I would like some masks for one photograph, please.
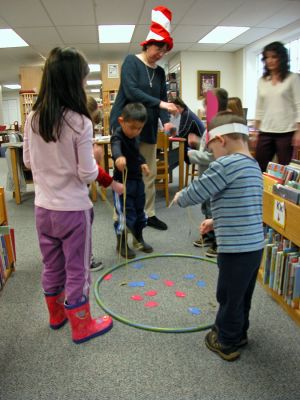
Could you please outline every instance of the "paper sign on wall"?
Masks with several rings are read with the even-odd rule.
[[[277,200],[275,198],[274,202],[273,217],[274,222],[279,225],[283,228],[285,227],[285,203]]]

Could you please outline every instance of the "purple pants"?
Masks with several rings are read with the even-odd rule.
[[[93,209],[82,211],[57,211],[49,210],[39,207],[35,207],[36,228],[43,260],[42,285],[44,291],[50,293],[54,293],[65,287],[66,299],[69,304],[76,304],[81,301],[84,295],[88,297],[89,293],[90,281],[91,237],[91,229],[93,218]]]

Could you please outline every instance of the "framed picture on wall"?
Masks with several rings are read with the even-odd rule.
[[[118,64],[108,64],[108,78],[119,78],[119,68]]]
[[[197,81],[198,95],[198,99],[203,99],[207,91],[211,90],[215,88],[220,87],[220,71],[197,71]]]

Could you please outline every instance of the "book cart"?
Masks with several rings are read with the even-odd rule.
[[[0,293],[8,279],[14,270],[15,259],[15,255],[14,238],[13,230],[9,228],[8,224],[8,220],[5,199],[4,187],[0,187],[0,241],[0,269],[1,267],[0,276]],[[1,233],[3,229],[6,233]]]
[[[277,196],[270,191],[270,183],[266,178],[264,182],[263,205],[263,222],[287,239],[292,241],[296,246],[300,247],[300,206],[297,205],[281,197]],[[258,276],[258,280],[265,289],[271,296],[290,316],[290,317],[300,325],[300,308],[296,309],[287,304],[283,297],[278,294],[267,285],[263,284],[263,271],[261,267]],[[284,204],[285,221],[284,226],[279,225],[274,218],[274,207],[276,207],[276,201]]]

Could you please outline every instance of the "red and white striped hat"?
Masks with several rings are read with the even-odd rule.
[[[163,6],[156,6],[152,11],[151,17],[152,21],[150,26],[150,30],[147,37],[145,41],[140,43],[141,46],[148,44],[152,42],[162,42],[167,44],[169,50],[173,49],[173,40],[170,34],[171,29],[170,28],[170,23],[172,19],[172,12],[167,8]]]

